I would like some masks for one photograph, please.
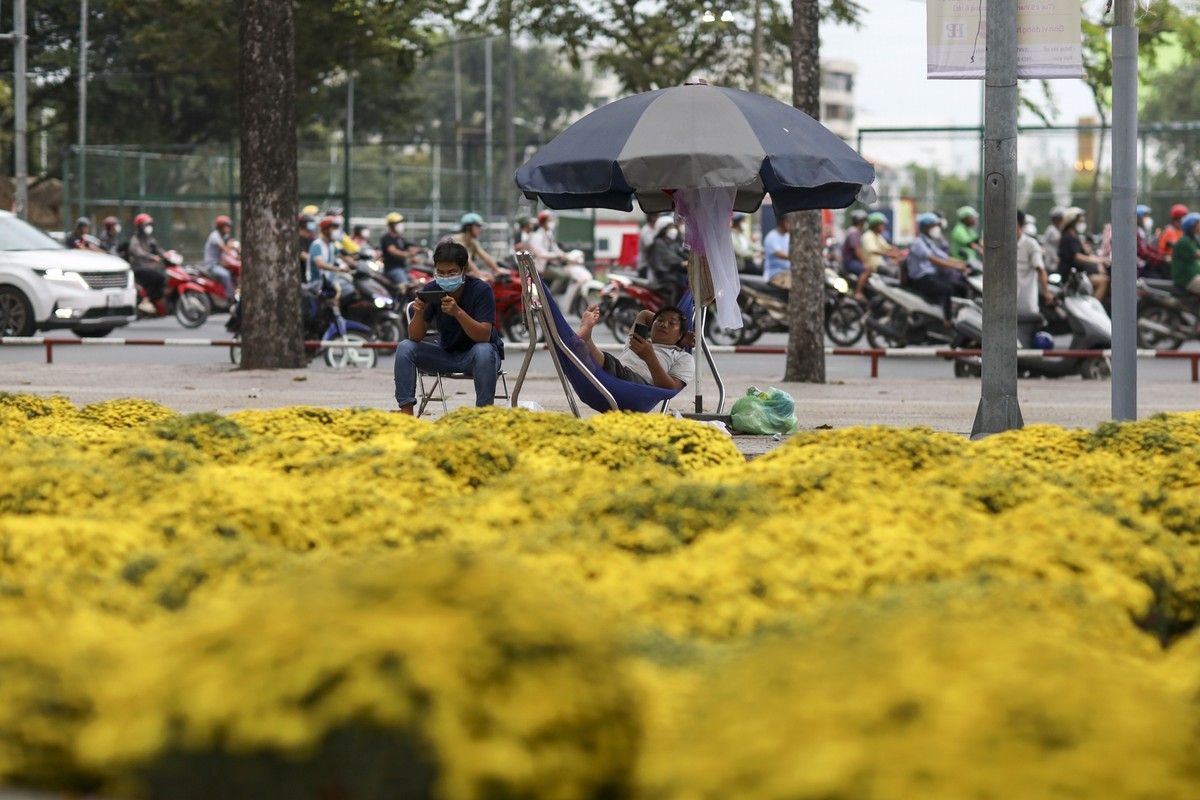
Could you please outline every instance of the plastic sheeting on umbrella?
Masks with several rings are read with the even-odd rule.
[[[834,134],[798,109],[763,95],[699,83],[636,94],[610,103],[586,115],[542,148],[516,172],[516,183],[526,196],[553,208],[607,208],[630,211],[635,195],[643,211],[667,211],[673,207],[673,190],[727,187],[736,188],[733,210],[753,213],[761,204],[765,193],[770,193],[777,214],[809,209],[846,207],[856,200],[873,201],[874,167]]]

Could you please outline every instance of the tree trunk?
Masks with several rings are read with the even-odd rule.
[[[822,255],[821,211],[804,211],[791,214],[790,255],[792,287],[789,298],[789,336],[784,381],[825,383],[824,328],[824,271]],[[792,0],[793,16],[791,50],[793,83],[793,105],[814,118],[819,118],[819,93],[820,85],[819,38],[820,0]]]
[[[242,369],[301,368],[307,364],[303,343],[295,209],[298,192],[294,83],[293,3],[276,0],[241,0],[240,65],[241,194],[243,259],[246,266],[242,276]]]

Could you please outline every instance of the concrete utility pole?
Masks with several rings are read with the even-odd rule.
[[[87,64],[88,42],[88,0],[81,0],[80,50],[78,114],[79,172],[78,184],[79,216],[86,216],[86,158],[87,130]]]
[[[1017,6],[1010,2],[992,2],[987,5],[984,142],[984,189],[983,218],[986,235],[984,258],[984,328],[982,346],[982,394],[972,431],[972,439],[1024,426],[1017,395],[1016,332],[1016,220],[1017,114]]]
[[[12,36],[15,41],[14,66],[14,83],[15,121],[14,139],[15,161],[15,197],[14,210],[18,217],[24,220],[28,219],[27,115],[26,74],[27,70],[26,61],[26,0],[16,0],[14,8],[14,30]]]
[[[1137,163],[1137,66],[1138,34],[1135,21],[1135,0],[1115,0],[1115,25],[1112,29],[1113,68],[1112,233],[1112,369],[1112,415],[1114,420],[1132,420],[1137,418],[1136,300],[1136,247],[1135,214]]]

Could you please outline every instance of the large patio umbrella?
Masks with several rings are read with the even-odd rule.
[[[634,196],[645,212],[677,211],[688,224],[687,244],[708,263],[719,324],[727,328],[741,328],[741,313],[736,302],[740,287],[728,223],[731,211],[754,212],[769,192],[776,215],[801,210],[846,207],[856,200],[873,202],[874,168],[832,132],[801,111],[767,96],[698,82],[637,94],[615,101],[588,114],[552,140],[516,171],[515,181],[525,195],[555,209],[603,207],[631,212]],[[703,337],[702,310],[709,297],[696,297],[696,334]],[[697,412],[701,410],[699,358],[696,373]]]
[[[631,211],[634,196],[646,212],[668,211],[673,207],[671,192],[684,189],[730,187],[736,189],[733,211],[752,212],[758,209],[765,193],[770,193],[776,213],[848,206],[864,191],[873,199],[874,168],[843,141],[811,117],[796,108],[760,94],[697,83],[636,94],[610,103],[586,115],[542,148],[516,172],[516,183],[526,196],[555,209],[595,207]]]

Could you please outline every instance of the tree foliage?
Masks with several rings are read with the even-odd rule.
[[[698,74],[713,83],[748,89],[752,68],[755,0],[727,0],[719,5],[705,0],[487,0],[481,5],[474,21],[478,26],[506,28],[511,19],[515,31],[538,37],[550,36],[563,41],[569,57],[577,67],[587,58],[602,70],[611,70],[625,91],[632,93],[677,85]],[[790,58],[791,18],[787,4],[766,0],[760,3],[763,75],[762,92],[787,98]],[[831,18],[849,22],[856,19],[862,8],[852,0],[833,0],[823,10]]]

